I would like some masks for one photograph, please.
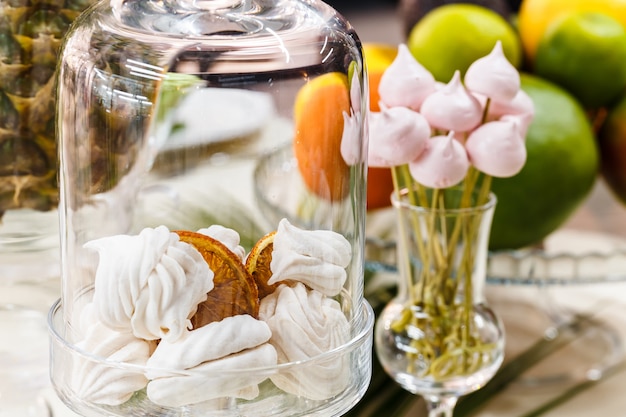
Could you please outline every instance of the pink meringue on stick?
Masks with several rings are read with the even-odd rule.
[[[464,79],[466,88],[475,93],[480,93],[494,100],[501,101],[510,101],[515,97],[520,88],[520,77],[518,71],[506,58],[503,51],[501,42],[497,41],[495,47],[487,56],[480,58],[472,63],[466,72]]]
[[[405,44],[400,44],[398,48],[398,53],[395,59],[383,74],[380,81],[378,90],[381,101],[388,107],[407,107],[416,111],[420,109],[421,104],[428,95],[435,91],[435,80],[432,74],[419,63],[415,59]]]
[[[510,177],[518,173],[523,167],[526,161],[527,155],[524,140],[520,133],[518,124],[511,120],[491,122],[484,124],[471,133],[466,142],[466,149],[471,162],[476,169],[488,175],[495,177]]]
[[[370,139],[368,157],[368,165],[374,167],[392,167],[406,164],[418,158],[425,148],[430,134],[430,127],[424,117],[416,112],[404,107],[397,107],[387,108],[382,104],[382,112],[370,114]]]
[[[433,188],[447,188],[456,185],[464,179],[470,166],[469,160],[465,149],[461,143],[454,139],[454,132],[450,132],[447,136],[436,136],[428,140],[426,148],[419,158],[409,164],[409,169],[412,176],[417,182],[425,186]]]
[[[422,104],[420,112],[426,119],[433,128],[442,130],[446,132],[450,131],[463,132],[469,131],[478,126],[482,119],[483,111],[482,107],[478,100],[465,89],[461,82],[460,72],[457,70],[448,84],[428,96]]]

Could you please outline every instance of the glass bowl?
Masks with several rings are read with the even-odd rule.
[[[51,373],[57,394],[75,412],[85,417],[107,416],[111,417],[150,416],[253,416],[257,417],[270,416],[341,416],[355,405],[363,396],[370,382],[372,365],[371,360],[372,333],[374,314],[368,303],[364,301],[360,307],[361,314],[354,318],[350,340],[337,348],[305,361],[281,364],[276,366],[234,370],[230,369],[212,373],[189,370],[184,371],[150,368],[129,363],[102,358],[87,352],[69,341],[71,331],[63,318],[63,306],[59,299],[49,312],[52,360]],[[124,375],[124,379],[143,378],[147,375],[158,373],[161,377],[172,378],[172,386],[180,387],[182,396],[190,384],[199,384],[209,390],[223,384],[230,385],[239,383],[248,384],[252,381],[259,382],[259,395],[251,401],[232,397],[222,397],[196,404],[180,406],[160,406],[151,401],[145,388],[137,391],[122,405],[107,405],[83,399],[86,386],[76,382],[77,371],[87,369],[100,377],[96,380],[105,385],[106,376]],[[298,374],[317,371],[321,368],[336,368],[344,365],[346,372],[342,387],[334,396],[322,400],[309,398],[306,386],[300,386],[288,393],[276,387],[269,379],[281,375],[288,377]]]

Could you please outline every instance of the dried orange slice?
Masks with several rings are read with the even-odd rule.
[[[270,268],[270,264],[272,259],[273,243],[276,232],[273,231],[261,238],[254,246],[247,257],[245,266],[247,270],[253,278],[257,285],[260,299],[274,292],[278,285],[271,285],[267,283],[272,275]]]
[[[200,304],[196,313],[191,319],[193,328],[198,328],[212,322],[220,321],[227,317],[242,314],[247,314],[257,318],[259,310],[259,297],[257,285],[239,257],[219,241],[203,234],[189,231],[175,231],[179,236],[181,241],[191,244],[194,248],[200,252],[214,274],[214,287],[208,294],[207,300]]]

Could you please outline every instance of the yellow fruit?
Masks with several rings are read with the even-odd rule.
[[[397,54],[397,47],[392,45],[372,43],[364,43],[363,48],[364,56],[368,72],[370,107],[370,111],[380,111],[379,103],[380,99],[378,91],[378,87],[383,73],[390,66]],[[367,194],[367,209],[371,210],[386,207],[391,204],[390,196],[393,190],[393,183],[390,168],[384,168],[370,167],[368,171]]]
[[[337,72],[323,74],[313,79],[300,89],[295,100],[294,111],[295,134],[294,141],[294,154],[298,162],[298,167],[304,181],[311,191],[323,198],[333,201],[341,200],[348,194],[350,183],[349,167],[343,159],[340,150],[344,124],[343,112],[350,113],[350,99],[347,75]]]
[[[525,55],[530,62],[534,61],[535,54],[540,41],[549,25],[564,16],[572,12],[592,11],[605,13],[613,17],[626,26],[626,0],[523,0],[520,6],[518,17],[518,29],[522,43]]]
[[[534,73],[558,84],[566,89],[579,99],[585,108],[592,109],[608,105],[620,96],[626,84],[626,29],[615,19],[605,14],[594,12],[574,12],[559,19],[548,28],[538,46],[535,58]]]
[[[522,88],[533,101],[536,113],[526,137],[527,163],[518,175],[508,178],[493,178],[492,189],[498,199],[493,221],[490,243],[491,249],[512,249],[539,243],[542,239],[562,225],[586,197],[592,188],[597,176],[599,157],[593,130],[582,107],[568,92],[549,82],[535,76],[522,74]]]
[[[506,58],[516,67],[520,67],[522,53],[520,41],[512,25],[496,12],[481,6],[470,4],[455,3],[438,7],[424,16],[412,29],[407,42],[408,48],[419,62],[431,72],[438,81],[448,82],[458,68],[463,75],[471,63],[491,52],[497,40],[501,41]]]

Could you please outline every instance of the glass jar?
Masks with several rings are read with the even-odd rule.
[[[83,415],[135,415],[133,410],[163,415],[239,415],[255,410],[253,415],[341,415],[363,395],[370,378],[372,313],[363,298],[367,85],[360,41],[348,22],[323,2],[288,0],[212,0],[122,1],[102,1],[79,19],[66,38],[59,67],[58,122],[60,153],[62,300],[52,311],[53,379],[62,400]]]

